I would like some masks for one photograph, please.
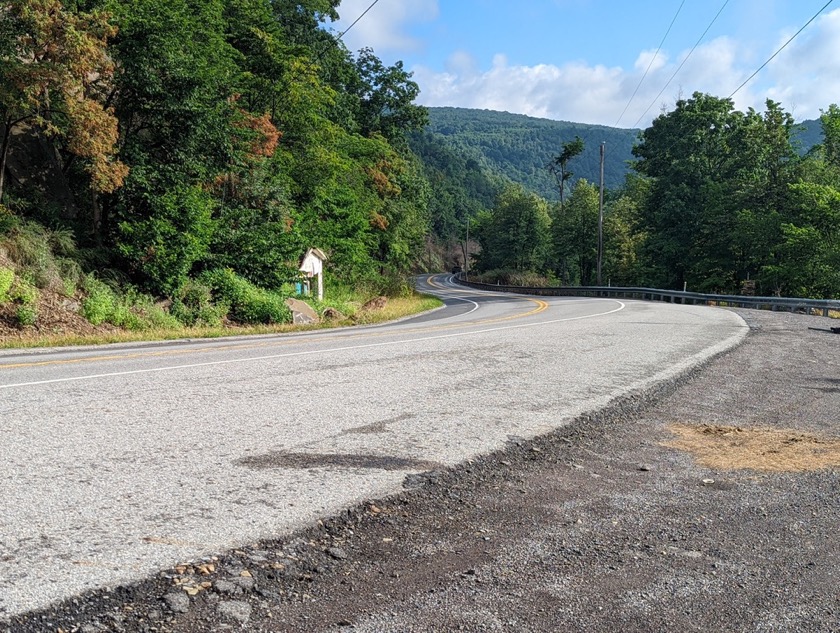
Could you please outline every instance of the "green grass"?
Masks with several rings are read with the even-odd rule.
[[[120,329],[91,335],[43,335],[22,333],[13,339],[0,340],[0,349],[95,345],[118,343],[171,340],[190,338],[205,338],[209,339],[233,336],[272,334],[350,326],[357,324],[376,324],[414,315],[442,306],[442,302],[437,298],[425,295],[415,294],[411,296],[390,299],[383,310],[359,313],[347,316],[357,316],[356,322],[350,319],[340,322],[324,322],[312,325],[272,324],[240,325],[205,327],[166,327],[132,331]],[[360,306],[364,303],[356,300],[351,302]],[[337,308],[332,301],[328,304]],[[338,301],[339,305],[349,306]]]

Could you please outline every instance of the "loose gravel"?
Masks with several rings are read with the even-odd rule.
[[[89,593],[46,610],[0,621],[0,632],[43,632],[356,631],[360,632],[467,631],[704,631],[840,631],[840,474],[836,465],[819,459],[820,442],[835,443],[840,436],[840,337],[828,329],[836,323],[819,317],[740,311],[752,328],[746,343],[685,376],[642,394],[633,394],[550,435],[528,442],[511,436],[507,449],[451,469],[406,478],[404,494],[364,504],[287,539],[261,543],[181,565],[137,584]],[[817,438],[811,462],[797,458],[795,469],[761,470],[747,460],[732,459],[722,467],[703,466],[695,445],[676,446],[676,428],[723,429],[722,435],[776,431],[788,438]],[[794,450],[799,442],[768,442],[770,451]]]

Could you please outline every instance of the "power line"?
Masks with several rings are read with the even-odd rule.
[[[834,0],[829,0],[813,17],[790,38],[766,61],[739,86],[729,95],[730,99],[748,83],[762,70],[782,51],[818,17]]]
[[[682,1],[668,28],[648,66],[621,114],[615,122],[614,127],[617,127],[629,107],[632,103],[637,93],[648,74],[651,68],[662,48],[685,3],[685,0]]]
[[[670,84],[703,40],[708,32],[729,3],[730,0],[725,0],[722,6],[698,40],[694,46],[670,78],[662,89],[636,122],[633,127],[637,127],[649,110],[653,107]]]
[[[336,41],[340,40],[371,10],[380,0],[374,0],[361,15],[354,20],[346,29],[337,36]]]

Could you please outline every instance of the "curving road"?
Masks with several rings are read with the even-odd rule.
[[[418,289],[442,297],[445,308],[387,326],[232,339],[0,353],[0,620],[94,588],[131,581],[186,560],[292,531],[361,501],[394,493],[411,474],[454,464],[503,446],[509,439],[546,433],[621,396],[673,376],[740,342],[748,331],[742,319],[729,311],[711,308],[604,299],[536,298],[474,291],[454,285],[447,274],[420,279]]]

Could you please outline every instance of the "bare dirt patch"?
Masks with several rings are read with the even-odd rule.
[[[721,470],[741,470],[745,469],[767,472],[796,472],[815,471],[840,467],[840,438],[822,436],[790,429],[749,428],[715,425],[700,425],[672,424],[667,427],[678,439],[662,442],[663,446],[677,449],[692,454],[699,463],[709,468]]]
[[[21,342],[30,341],[48,336],[65,335],[95,335],[117,330],[114,326],[106,324],[94,326],[79,313],[79,299],[67,297],[49,290],[41,290],[36,308],[37,318],[35,326],[19,326],[16,316],[17,306],[11,302],[0,305],[0,343]]]

